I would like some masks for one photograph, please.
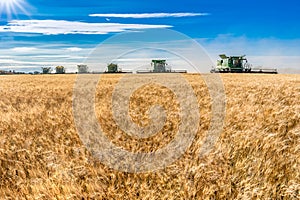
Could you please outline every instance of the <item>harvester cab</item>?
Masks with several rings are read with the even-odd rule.
[[[267,69],[257,68],[253,68],[251,64],[249,64],[247,58],[246,60],[246,55],[238,56],[227,56],[224,54],[220,54],[222,55],[219,55],[221,59],[217,60],[217,64],[216,67],[211,70],[211,73],[266,73],[277,74],[277,69]]]

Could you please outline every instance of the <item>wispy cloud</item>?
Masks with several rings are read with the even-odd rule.
[[[29,52],[37,50],[37,48],[33,47],[14,47],[16,48],[12,48],[11,51],[19,53]]]
[[[88,16],[93,17],[117,18],[158,18],[175,17],[187,17],[202,16],[206,16],[210,14],[206,13],[152,13],[128,14],[117,14],[114,13],[110,14],[91,14]]]
[[[123,32],[129,30],[151,29],[156,28],[168,28],[173,27],[168,25],[159,25],[137,24],[132,24],[110,23],[91,23],[75,21],[55,20],[14,20],[5,25],[0,27],[0,32],[28,33],[40,34],[47,35],[72,34],[105,34]]]
[[[82,51],[82,48],[74,47],[70,47],[65,49],[68,51],[73,52],[77,52]]]
[[[54,68],[55,66],[62,65],[66,67],[68,72],[76,72],[76,66],[84,61],[90,52],[93,48],[89,46],[84,45],[80,46],[76,46],[65,44],[47,44],[49,45],[38,43],[31,43],[25,44],[24,42],[24,47],[16,47],[4,49],[0,49],[0,70],[5,70],[30,71],[40,71],[42,66],[48,66]]]

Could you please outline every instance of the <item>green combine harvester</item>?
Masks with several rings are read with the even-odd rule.
[[[105,72],[103,73],[131,73],[133,72],[128,72],[122,71],[122,70],[118,65],[118,64],[111,63],[107,65],[107,68]]]
[[[151,68],[153,69],[147,70],[141,70],[135,71],[138,73],[187,73],[187,70],[173,70],[172,67],[167,64],[166,60],[162,59],[153,59],[151,62]]]
[[[253,68],[251,64],[250,65],[245,57],[247,55],[237,56],[229,56],[229,57],[224,54],[220,54],[222,55],[219,55],[221,59],[217,60],[217,66],[211,70],[211,73],[261,73],[274,74],[278,74],[277,69],[267,69],[257,68]]]

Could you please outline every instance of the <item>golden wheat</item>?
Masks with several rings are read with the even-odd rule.
[[[200,127],[193,144],[179,160],[162,170],[144,173],[130,173],[120,172],[110,169],[92,157],[80,141],[74,122],[72,108],[72,97],[74,84],[76,79],[75,75],[0,76],[0,199],[300,199],[300,75],[250,75],[230,74],[222,75],[226,93],[226,114],[224,129],[213,150],[209,155],[199,159],[198,155],[204,135],[209,128],[211,116],[211,99],[203,80],[197,76],[186,74],[186,78],[191,84],[198,99],[201,114]],[[113,121],[110,103],[113,88],[120,78],[120,75],[105,75],[99,84],[96,96],[96,104],[97,116],[107,136],[113,143],[131,151],[154,151],[167,144],[174,136],[171,130],[175,130],[179,122],[175,97],[163,88],[151,84],[131,97],[131,117],[137,123],[149,123],[147,116],[148,103],[139,98],[143,96],[150,102],[155,99],[169,111],[168,122],[163,131],[150,138],[142,139],[131,138],[120,130]],[[167,101],[158,97],[165,94]]]

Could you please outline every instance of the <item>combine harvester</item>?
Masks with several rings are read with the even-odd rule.
[[[117,64],[111,63],[107,65],[107,68],[105,72],[103,73],[131,73],[133,72],[127,71],[122,71],[122,70]]]
[[[239,56],[229,56],[229,57],[224,54],[220,54],[222,55],[219,55],[221,59],[219,60],[217,60],[217,66],[210,71],[212,73],[257,73],[274,74],[278,74],[277,69],[269,69],[257,68],[253,68],[251,64],[250,65],[245,57],[247,55]]]
[[[172,70],[172,69],[166,62],[166,60],[152,60],[151,65],[152,69],[150,70],[139,70],[135,72],[137,73],[187,73],[187,70]]]

